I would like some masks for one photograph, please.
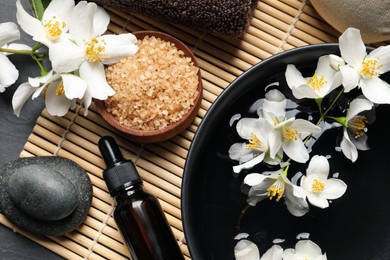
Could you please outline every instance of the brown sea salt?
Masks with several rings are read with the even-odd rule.
[[[108,66],[106,70],[106,77],[109,84],[117,92],[105,101],[107,110],[110,113],[123,125],[138,130],[149,131],[162,129],[169,125],[178,121],[188,112],[198,94],[198,68],[193,65],[191,58],[185,57],[183,52],[177,49],[174,44],[160,39],[160,38],[146,36],[144,39],[136,41],[139,49],[135,55],[122,60],[115,64]]]

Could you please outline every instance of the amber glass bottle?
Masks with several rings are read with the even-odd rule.
[[[102,137],[99,141],[99,148],[107,167],[103,174],[104,179],[110,192],[111,196],[115,197],[117,204],[114,214],[114,218],[124,238],[125,242],[129,249],[131,255],[134,260],[179,260],[184,259],[177,242],[167,221],[159,203],[156,197],[143,191],[142,181],[132,161],[124,159],[113,137]]]

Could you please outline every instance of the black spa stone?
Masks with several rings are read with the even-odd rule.
[[[60,236],[70,232],[75,229],[84,221],[90,208],[92,199],[92,184],[86,172],[76,163],[66,158],[54,156],[21,158],[3,165],[0,169],[0,211],[16,226],[24,230],[34,234],[52,236]]]
[[[76,206],[78,197],[76,189],[72,183],[60,173],[43,165],[27,165],[27,166],[15,169],[13,173],[9,178],[8,183],[8,193],[15,205],[17,207],[25,213],[33,217],[44,220],[57,220],[65,218],[72,213]]]

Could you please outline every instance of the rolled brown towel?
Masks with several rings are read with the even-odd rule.
[[[151,18],[155,18],[164,21],[179,24],[214,33],[234,37],[241,37],[248,27],[250,19],[258,0],[91,0],[102,6],[114,7],[127,13],[132,13],[144,15]]]

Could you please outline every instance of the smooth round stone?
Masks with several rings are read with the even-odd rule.
[[[9,221],[19,228],[28,232],[39,235],[52,236],[61,236],[72,231],[82,224],[86,217],[91,206],[92,198],[92,185],[88,175],[83,168],[71,160],[63,157],[55,156],[38,156],[36,157],[20,158],[5,164],[0,169],[0,212],[6,216]],[[36,209],[32,208],[35,204]]]
[[[77,204],[77,192],[73,184],[61,174],[54,170],[41,165],[29,165],[24,167],[16,169],[10,177],[8,181],[8,193],[15,205],[18,208],[27,214],[33,217],[44,220],[57,220],[65,218],[73,212]]]

